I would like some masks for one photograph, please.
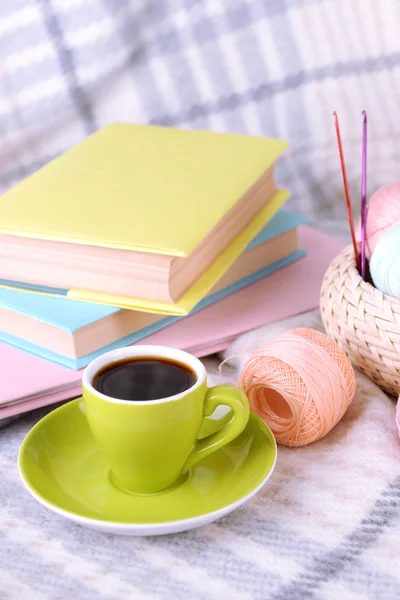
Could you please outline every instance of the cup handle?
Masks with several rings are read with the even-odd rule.
[[[226,425],[216,432],[196,442],[196,444],[185,463],[183,470],[187,470],[194,465],[207,456],[223,447],[237,437],[244,429],[248,421],[250,413],[249,402],[247,396],[236,387],[228,385],[220,385],[209,388],[206,395],[204,403],[204,417],[210,416],[219,405],[225,405],[231,408],[233,412],[232,418]]]

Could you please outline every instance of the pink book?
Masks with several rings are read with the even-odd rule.
[[[318,307],[320,291],[323,276],[333,257],[343,249],[343,243],[304,225],[299,227],[299,246],[308,251],[306,256],[282,269],[194,314],[184,318],[142,340],[141,344],[169,345],[186,350],[200,357],[225,349],[242,333],[256,328]],[[81,373],[47,361],[0,342],[0,361],[2,365],[0,376],[0,419],[57,402],[79,396],[81,391],[80,383]]]

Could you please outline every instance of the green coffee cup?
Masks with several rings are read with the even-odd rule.
[[[95,359],[85,369],[82,382],[85,413],[93,436],[107,458],[110,466],[110,479],[117,488],[130,493],[156,493],[172,485],[194,465],[210,454],[225,446],[242,432],[249,418],[249,405],[247,397],[237,388],[227,385],[207,387],[205,368],[199,360],[188,353],[171,348],[158,346],[134,346],[109,352]],[[180,364],[192,372],[194,382],[189,389],[172,396],[143,401],[124,400],[112,397],[98,391],[93,384],[95,377],[109,366],[122,361],[137,360],[142,357]],[[202,439],[198,438],[205,417],[210,416],[220,404],[231,408],[232,419],[217,431]]]

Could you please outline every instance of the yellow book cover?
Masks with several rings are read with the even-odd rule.
[[[192,131],[163,127],[115,123],[104,128],[47,165],[4,195],[0,203],[0,234],[25,238],[164,255],[172,257],[185,257],[191,254],[208,234],[266,172],[270,170],[287,145],[280,140],[232,134]],[[62,290],[63,294],[73,298],[150,312],[181,315],[187,314],[209,291],[287,198],[287,193],[280,191],[268,200],[263,208],[233,241],[175,303],[156,298],[137,298],[80,289]],[[40,293],[53,293],[47,280],[40,286],[22,285]],[[0,284],[11,287],[15,283],[3,280]]]
[[[44,167],[4,195],[0,203],[0,233],[26,237],[156,253],[179,257],[186,257],[267,169],[271,168],[287,146],[280,140],[232,134],[182,130],[164,127],[115,123],[104,128]]]

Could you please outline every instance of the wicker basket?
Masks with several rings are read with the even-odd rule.
[[[334,259],[327,271],[322,284],[320,304],[322,318],[327,334],[338,343],[355,365],[386,391],[397,396],[400,392],[400,301],[384,294],[361,279],[355,263],[353,248],[349,246]]]

